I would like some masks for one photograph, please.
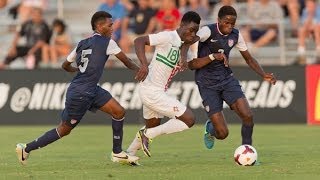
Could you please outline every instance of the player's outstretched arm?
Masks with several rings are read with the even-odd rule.
[[[143,81],[146,77],[147,76],[147,72],[142,72],[137,64],[129,58],[128,58],[122,51],[115,55],[127,68],[128,68],[135,71],[136,72],[135,79],[139,81]]]
[[[194,44],[198,41],[199,41],[200,37],[196,35],[192,42],[189,43],[185,42],[182,44],[181,49],[181,57],[179,61],[179,65],[182,71],[188,68],[188,60],[192,59],[192,58],[196,57],[197,52],[195,52],[197,48]],[[191,55],[192,53],[191,57],[188,57],[188,55],[189,51]]]
[[[71,62],[70,62],[66,60],[65,60],[62,65],[62,68],[68,72],[75,72],[79,71],[79,68],[75,67],[74,68],[71,64],[73,63]]]
[[[135,50],[137,57],[139,60],[141,64],[141,66],[146,66],[147,68],[148,64],[148,63],[145,52],[145,45],[150,45],[149,37],[147,36],[143,36],[136,38],[134,41]]]
[[[252,57],[248,50],[244,51],[240,51],[241,54],[245,60],[249,67],[262,77],[264,80],[268,81],[272,84],[274,85],[276,82],[277,81],[273,74],[274,73],[266,73],[260,65],[255,58]]]
[[[140,68],[135,78],[135,79],[139,81],[143,81],[146,77],[149,71],[148,67],[148,63],[145,52],[145,45],[150,45],[149,37],[147,36],[143,36],[136,38],[134,41],[135,51],[138,59],[139,59],[141,66],[140,64]],[[144,77],[143,80],[139,80],[138,78],[139,76],[143,76]]]
[[[224,61],[225,66],[227,67],[228,65],[228,61],[225,55],[226,54],[220,53],[214,53],[207,56],[200,58],[195,58],[192,60],[188,62],[188,68],[192,70],[199,69],[207,65],[213,61],[217,60],[220,61]]]
[[[137,71],[139,69],[138,65],[129,58],[121,51],[119,53],[115,55],[126,67],[132,70]]]

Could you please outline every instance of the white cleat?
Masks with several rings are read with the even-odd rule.
[[[19,162],[23,165],[26,165],[28,157],[29,157],[29,153],[27,153],[25,152],[26,144],[18,143],[16,146],[16,151]]]
[[[139,157],[132,155],[130,155],[124,151],[121,152],[117,154],[116,154],[112,152],[111,155],[111,161],[122,164],[136,165],[140,164],[138,163]]]

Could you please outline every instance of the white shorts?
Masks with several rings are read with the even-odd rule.
[[[158,118],[162,118],[165,116],[171,118],[179,117],[183,115],[187,108],[184,104],[177,100],[176,98],[169,95],[163,90],[155,89],[149,87],[145,89],[145,86],[140,86],[139,89],[139,93],[141,100],[143,104],[143,116],[145,119]]]

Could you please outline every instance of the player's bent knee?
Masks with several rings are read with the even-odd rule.
[[[244,123],[248,124],[252,124],[253,122],[253,113],[248,113],[244,115],[242,119],[243,119]]]
[[[191,128],[195,123],[195,118],[193,114],[191,114],[187,119],[185,122],[188,127]]]
[[[190,119],[183,122],[190,128],[194,125],[195,121],[192,119]]]
[[[57,130],[57,131],[60,137],[61,138],[70,134],[70,133],[74,127],[72,127],[65,122],[62,122],[58,125]]]
[[[195,123],[195,117],[191,110],[189,109],[187,109],[185,113],[180,117],[178,119],[182,120],[190,129]]]
[[[116,119],[123,119],[121,118],[125,117],[125,109],[122,107],[118,109],[112,113],[112,117]]]
[[[58,132],[60,137],[61,138],[70,134],[72,129],[66,128],[58,128]]]
[[[59,132],[60,138],[61,138],[70,134],[71,131],[67,131],[60,134]]]
[[[152,128],[160,125],[161,123],[161,119],[155,118],[151,118],[153,119],[147,119],[145,122],[146,128]]]
[[[215,137],[220,140],[222,140],[226,138],[227,138],[227,137],[229,133],[229,131],[228,130],[224,130],[222,131],[218,131],[216,132],[216,136]]]

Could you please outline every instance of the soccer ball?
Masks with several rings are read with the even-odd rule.
[[[236,164],[244,166],[251,166],[255,164],[257,160],[258,155],[256,150],[253,146],[249,145],[241,145],[235,150],[234,155],[234,159],[236,163]]]

